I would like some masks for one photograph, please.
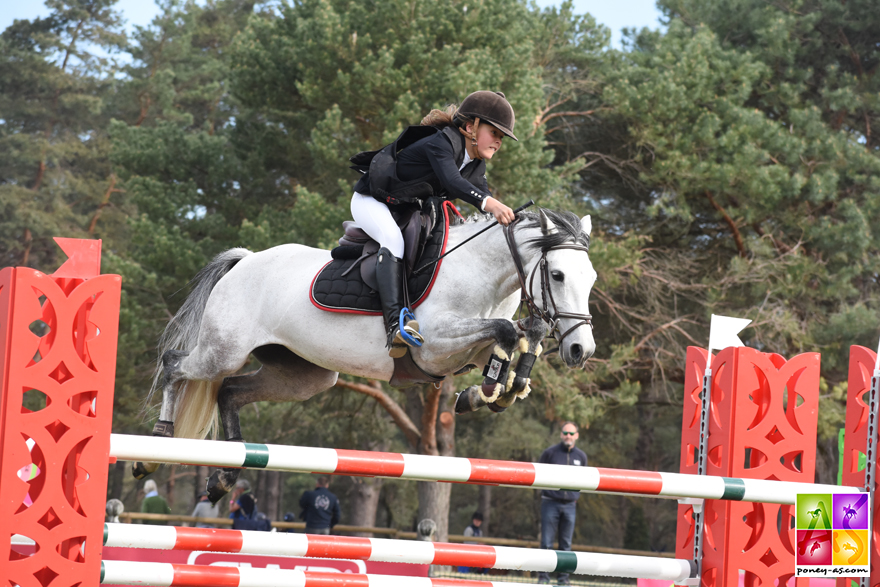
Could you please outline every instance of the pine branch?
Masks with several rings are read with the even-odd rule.
[[[109,200],[112,193],[124,193],[124,190],[115,187],[117,179],[116,174],[111,174],[111,179],[110,184],[103,197],[101,203],[93,216],[89,225],[88,232],[89,236],[93,235],[95,228],[104,208],[109,205]]]
[[[732,231],[735,244],[739,253],[739,256],[743,258],[747,257],[747,254],[741,234],[732,218],[727,213],[722,206],[716,202],[711,193],[706,189],[705,194],[710,202],[721,215]]]

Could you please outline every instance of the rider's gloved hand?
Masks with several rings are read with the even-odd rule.
[[[493,197],[489,197],[485,200],[484,211],[485,211],[493,215],[498,222],[503,225],[507,225],[514,220],[515,216],[513,210]]]

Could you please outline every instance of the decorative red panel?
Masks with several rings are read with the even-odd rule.
[[[0,274],[0,344],[2,395],[0,407],[0,520],[0,577],[3,586],[40,587],[62,587],[97,584],[100,570],[113,400],[121,279],[114,275],[72,277],[70,268],[80,266],[93,273],[95,246],[92,242],[67,239],[64,249],[75,257],[77,249],[89,252],[90,258],[69,263],[63,277],[49,276],[29,268],[4,269]],[[11,543],[12,534],[27,536],[37,544],[32,555],[21,554]]]
[[[712,363],[711,413],[706,471],[708,475],[807,482],[814,482],[819,386],[819,356],[816,352],[799,355],[787,362],[779,355],[762,353],[746,347],[730,348],[718,352]],[[745,571],[745,587],[785,585],[794,576],[794,506],[708,500],[704,504],[705,517],[702,571],[703,587],[736,587],[740,570]],[[707,354],[706,350],[690,347],[687,354],[680,472],[695,474],[697,470],[695,454],[699,447],[700,395]],[[678,558],[693,558],[693,522],[691,506],[679,506],[676,553]]]
[[[865,485],[865,468],[860,466],[860,457],[864,457],[867,447],[867,432],[870,386],[877,353],[867,348],[855,345],[850,347],[847,402],[842,470],[842,485],[861,487]],[[880,522],[878,511],[880,504],[878,497],[875,472],[875,499],[872,509],[872,548],[870,558],[871,571],[870,586],[875,587],[880,583],[880,535],[878,529]],[[837,581],[837,587],[846,587],[848,579],[840,577]]]

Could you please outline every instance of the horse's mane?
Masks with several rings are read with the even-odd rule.
[[[555,232],[549,235],[542,235],[528,240],[527,244],[533,248],[538,248],[543,252],[564,243],[574,243],[589,248],[590,236],[583,231],[581,220],[576,214],[566,211],[557,211],[549,209],[541,209],[557,228]],[[450,217],[450,226],[478,223],[494,220],[494,215],[485,213],[475,213],[464,219],[454,216]],[[530,228],[536,225],[540,225],[540,213],[526,211],[518,213],[522,220],[518,225],[516,229]]]
[[[449,225],[452,226],[456,226],[494,220],[494,216],[491,214],[477,212],[465,218],[452,213],[450,216]]]
[[[544,252],[556,246],[566,243],[573,243],[589,248],[590,237],[583,229],[580,218],[576,214],[566,211],[558,211],[542,208],[543,213],[552,221],[557,230],[549,235],[541,235],[528,240],[527,244]],[[535,225],[540,225],[540,214],[533,212],[521,212],[520,214],[525,222],[521,227],[531,227]]]

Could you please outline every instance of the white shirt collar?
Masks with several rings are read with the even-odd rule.
[[[471,163],[472,159],[469,155],[469,154],[466,148],[464,154],[464,159],[462,164],[459,168],[460,172],[470,161]]]

